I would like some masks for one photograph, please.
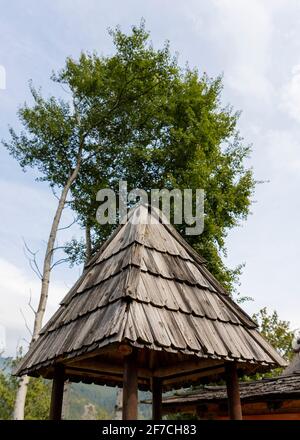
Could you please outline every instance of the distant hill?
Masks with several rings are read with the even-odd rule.
[[[99,386],[94,384],[72,383],[67,396],[66,418],[74,420],[82,419],[87,413],[86,408],[92,406],[93,408],[93,416],[97,418],[108,419],[112,419],[114,416],[114,411],[116,400],[117,388],[103,386]],[[11,369],[10,364],[12,358],[5,358],[0,356],[0,370],[4,371],[5,374],[10,374]],[[151,405],[140,404],[139,409],[140,417],[144,419],[149,419],[150,417]],[[138,394],[140,400],[147,400],[152,395],[149,393],[142,392]]]
[[[72,383],[69,395],[69,408],[65,417],[72,420],[79,419],[83,414],[85,405],[90,404],[94,405],[99,418],[108,419],[112,419],[114,416],[114,410],[116,402],[117,388],[103,386],[99,386],[94,384]],[[151,419],[151,405],[143,404],[139,404],[139,416],[143,419]],[[139,392],[139,400],[145,400],[151,398],[151,393]]]
[[[5,374],[9,374],[10,372],[10,363],[12,359],[11,357],[1,357],[0,355],[0,370],[2,370]]]

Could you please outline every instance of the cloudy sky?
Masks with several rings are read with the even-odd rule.
[[[300,327],[299,290],[300,238],[299,234],[300,208],[300,0],[136,0],[114,0],[100,2],[96,0],[45,0],[41,2],[30,0],[25,2],[0,0],[0,138],[6,138],[8,124],[17,127],[16,110],[25,100],[29,101],[28,80],[32,79],[36,86],[41,86],[45,95],[60,93],[49,80],[50,73],[62,67],[67,56],[77,57],[82,50],[97,51],[104,54],[112,53],[112,44],[106,28],[119,24],[126,32],[144,16],[155,47],[160,47],[166,39],[170,40],[172,50],[179,53],[179,61],[183,66],[186,61],[213,76],[224,74],[224,88],[223,101],[242,111],[240,130],[246,142],[253,144],[253,152],[249,165],[253,167],[256,179],[267,182],[257,187],[251,215],[246,223],[229,233],[227,244],[229,265],[234,266],[242,262],[246,264],[241,280],[240,293],[252,297],[255,301],[244,305],[249,314],[265,306],[278,311],[281,318],[291,321],[292,328]],[[0,152],[0,207],[1,211],[0,240],[0,351],[6,337],[6,354],[15,354],[17,346],[29,338],[24,319],[31,325],[32,317],[28,302],[31,295],[33,306],[38,298],[39,281],[30,269],[23,250],[23,240],[42,256],[56,202],[47,185],[35,182],[33,172],[23,173],[16,162],[1,147]],[[46,318],[53,313],[59,301],[80,273],[80,267],[72,270],[62,267],[54,272]],[[74,228],[60,235],[61,242],[80,232]],[[67,212],[62,220],[66,225],[71,217]]]

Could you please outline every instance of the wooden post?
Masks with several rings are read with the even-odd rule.
[[[124,365],[123,388],[123,397],[122,420],[137,420],[138,412],[138,369],[136,352],[134,350],[132,353],[124,357]]]
[[[242,410],[240,397],[239,386],[239,382],[237,372],[237,367],[235,362],[228,362],[225,367],[228,402],[229,418],[232,420],[242,420]]]
[[[55,366],[54,373],[52,388],[51,400],[50,409],[50,417],[49,415],[50,420],[61,420],[62,406],[63,401],[64,383],[64,366],[60,364]]]
[[[162,382],[160,378],[154,377],[152,379],[152,419],[155,420],[161,420],[162,418]]]

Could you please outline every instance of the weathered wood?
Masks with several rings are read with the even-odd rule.
[[[94,371],[98,373],[100,372],[105,373],[112,373],[123,374],[123,365],[96,360],[90,359],[79,361],[74,361],[67,364],[67,368],[75,368],[78,370],[82,369],[83,370],[89,370],[92,372]],[[143,377],[148,378],[152,377],[152,373],[151,373],[150,369],[138,367],[138,373],[139,377]]]
[[[283,361],[276,352],[256,331],[256,326],[229,297],[203,265],[204,260],[193,251],[171,226],[158,223],[154,225],[129,222],[121,226],[88,264],[82,277],[65,299],[62,306],[43,330],[34,347],[20,364],[18,374],[39,374],[42,367],[52,368],[53,362],[67,362],[78,357],[100,355],[105,364],[94,366],[76,364],[76,368],[83,368],[81,377],[88,371],[88,378],[107,378],[108,382],[119,386],[121,358],[121,353],[116,354],[116,346],[125,343],[145,351],[154,351],[159,354],[164,352],[175,356],[151,365],[148,358],[139,356],[138,377],[148,384],[150,377],[167,377],[163,387],[179,386],[187,381],[215,373],[221,369],[220,362],[235,361],[249,373],[251,369],[250,363],[260,371],[279,365],[284,366]],[[182,354],[194,361],[208,359],[213,369],[201,370],[202,366],[187,366],[186,371],[180,363]],[[134,213],[133,218],[139,219],[148,217],[148,210],[140,206]],[[111,359],[106,359],[107,350],[111,350]],[[105,361],[113,366],[109,371]],[[171,370],[159,370],[162,366]]]
[[[235,362],[226,363],[225,369],[226,377],[226,381],[228,400],[228,410],[230,419],[235,420],[242,420],[242,409],[240,397],[239,386],[238,376],[237,371],[237,367]]]
[[[124,378],[123,369],[121,373],[105,372],[98,372],[94,370],[91,370],[80,368],[69,367],[65,369],[65,375],[71,380],[75,380],[84,382],[89,383],[94,382],[99,385],[116,386],[116,385],[122,387],[123,383],[123,376]],[[140,389],[145,390],[150,390],[150,378],[144,378],[138,377],[138,382]]]
[[[224,366],[218,366],[214,368],[213,367],[209,367],[205,369],[188,373],[183,373],[170,378],[170,376],[164,380],[164,387],[169,390],[178,384],[181,384],[181,386],[189,386],[193,383],[198,383],[200,378],[218,375],[224,372]]]
[[[134,351],[129,355],[124,357],[124,365],[123,388],[123,397],[122,420],[137,420],[138,412],[138,393],[137,358],[136,351]]]
[[[206,369],[209,367],[215,368],[219,365],[223,365],[223,361],[218,361],[210,360],[202,359],[204,360],[194,361],[190,360],[190,361],[179,362],[175,365],[164,367],[160,367],[153,370],[153,376],[158,377],[163,377],[165,378],[169,376],[174,376],[178,375],[182,373],[187,373],[199,370]]]
[[[155,420],[161,420],[162,418],[162,380],[156,377],[153,377],[152,382],[152,419]]]
[[[60,364],[55,366],[52,387],[51,399],[50,410],[50,414],[49,416],[50,420],[59,420],[61,419],[63,399],[64,387],[64,381],[65,377],[64,372],[64,366]]]

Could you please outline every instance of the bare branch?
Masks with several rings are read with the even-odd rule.
[[[51,190],[53,194],[54,197],[58,200],[59,200],[59,197],[57,195],[53,186],[51,186]]]
[[[28,330],[31,336],[31,338],[33,334],[31,329],[30,328],[28,324],[25,316],[21,308],[20,307],[20,311],[22,316],[24,320],[26,329]]]
[[[73,218],[73,221],[68,225],[64,227],[58,228],[58,231],[65,230],[65,229],[69,229],[72,225],[76,223],[76,218]]]
[[[53,186],[51,186],[51,190],[53,194],[53,195],[59,202],[60,198],[58,195],[57,195]],[[71,204],[71,201],[66,201],[65,200],[63,209],[65,209],[66,206]]]
[[[35,256],[38,252],[39,251],[34,252],[29,248],[23,236],[22,238],[24,245],[25,248],[27,252],[31,254],[33,256]]]
[[[65,249],[65,246],[55,246],[57,247],[53,248],[52,253],[54,253],[54,251],[62,249]]]
[[[72,95],[72,93],[68,90],[65,89],[61,83],[60,86],[64,92],[70,95]]]
[[[50,270],[51,270],[56,266],[65,262],[69,261],[69,258],[63,258],[59,260],[58,260],[53,264],[52,265]]]
[[[42,279],[42,274],[39,268],[36,258],[36,256],[39,251],[33,252],[28,246],[24,238],[25,237],[22,237],[24,245],[25,251],[24,249],[24,253],[29,262],[29,264],[34,273],[36,274],[39,279]]]
[[[30,267],[32,270],[37,276],[40,280],[42,280],[42,276],[37,265],[35,261],[31,260],[29,260],[29,263]]]
[[[30,295],[28,303],[28,305],[36,317],[37,312],[34,308],[31,303],[32,297],[32,293],[30,288]]]
[[[23,337],[19,340],[21,341],[25,341],[29,346],[30,344],[30,340],[29,342],[26,338]]]

